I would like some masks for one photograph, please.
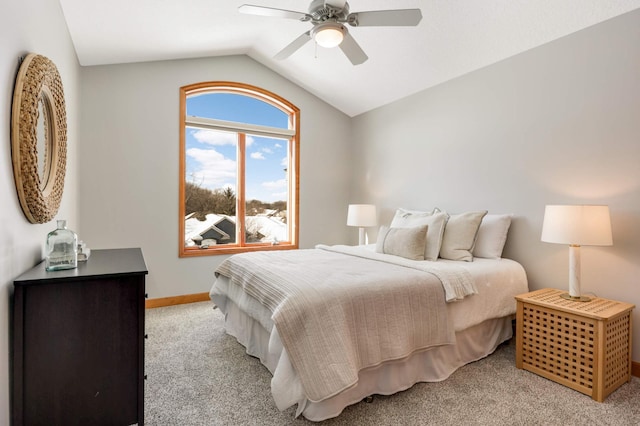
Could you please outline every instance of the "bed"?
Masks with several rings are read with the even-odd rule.
[[[317,422],[339,415],[344,408],[374,394],[389,395],[407,389],[416,383],[444,380],[461,366],[489,355],[503,342],[512,337],[512,319],[515,312],[514,296],[528,291],[526,275],[520,263],[500,257],[504,240],[494,244],[495,232],[491,232],[490,245],[481,228],[486,212],[476,215],[464,252],[447,251],[461,241],[456,223],[468,225],[468,217],[456,222],[459,215],[440,216],[440,212],[413,212],[399,209],[389,228],[381,227],[377,244],[365,246],[318,246],[314,249],[247,253],[231,256],[217,268],[215,281],[210,292],[211,299],[224,314],[226,331],[244,345],[248,354],[258,358],[272,374],[271,389],[276,406],[282,411],[297,404],[296,414]],[[500,235],[506,237],[510,216],[501,222]],[[484,220],[486,237],[493,220]],[[440,229],[435,216],[445,218]],[[438,239],[435,253],[432,239]],[[450,226],[447,243],[446,226]]]

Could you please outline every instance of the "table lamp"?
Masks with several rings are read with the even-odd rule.
[[[365,227],[377,226],[376,208],[374,205],[362,204],[352,204],[348,206],[347,226],[355,226],[359,227],[359,245],[365,244]]]
[[[544,242],[564,244],[569,244],[569,293],[560,295],[564,298],[576,301],[588,301],[592,299],[581,295],[580,278],[580,245],[605,246],[612,245],[612,235],[609,208],[603,205],[547,205],[545,209],[541,239]]]

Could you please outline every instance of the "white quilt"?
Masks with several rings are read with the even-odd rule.
[[[397,256],[379,253],[360,246],[356,246],[336,245],[332,246],[322,245],[317,245],[316,249],[326,250],[393,264],[430,273],[436,276],[440,281],[445,292],[445,298],[446,302],[458,301],[463,299],[467,296],[478,293],[470,273],[459,263],[424,261],[412,260]]]
[[[243,293],[268,308],[292,364],[299,376],[307,398],[312,401],[320,401],[333,396],[356,384],[359,370],[396,359],[402,359],[416,352],[430,347],[453,344],[455,331],[446,311],[445,293],[454,301],[476,292],[469,273],[459,265],[413,261],[356,248],[323,246],[315,250],[304,250],[248,253],[230,257],[221,264],[216,273],[230,278],[231,283],[242,291],[227,295],[241,307]]]

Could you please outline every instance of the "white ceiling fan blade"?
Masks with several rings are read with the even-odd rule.
[[[275,59],[280,60],[287,58],[299,49],[311,39],[310,32],[308,31],[298,37],[274,56]]]
[[[416,26],[422,20],[422,15],[420,9],[400,9],[398,10],[370,11],[352,13],[348,15],[347,20],[348,23],[353,26]]]
[[[342,51],[347,57],[353,65],[358,65],[366,61],[368,57],[352,36],[347,32],[345,32],[343,41],[339,46]]]
[[[296,19],[305,21],[310,18],[308,14],[301,12],[287,10],[267,7],[252,5],[243,4],[238,9],[239,13],[263,16],[282,18],[291,19]]]

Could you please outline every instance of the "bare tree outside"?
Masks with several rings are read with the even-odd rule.
[[[212,213],[231,216],[235,216],[236,212],[236,197],[234,191],[230,188],[210,190],[193,183],[187,182],[185,185],[185,210],[187,214],[193,213],[196,218],[200,220],[205,220],[206,214]]]
[[[236,216],[236,194],[230,187],[212,190],[188,181],[185,185],[185,203],[187,215],[191,214],[199,220],[205,220],[207,214],[212,214],[232,216]],[[249,216],[256,216],[271,211],[279,215],[286,212],[287,206],[287,201],[264,202],[259,200],[252,199],[247,202],[246,207],[246,214]],[[286,214],[283,219],[286,223]]]

